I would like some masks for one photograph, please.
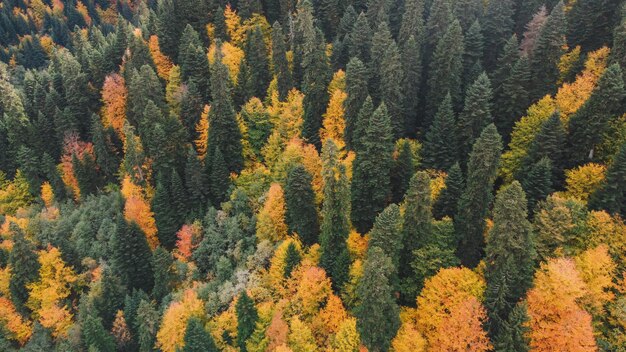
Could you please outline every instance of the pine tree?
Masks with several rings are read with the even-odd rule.
[[[489,2],[485,11],[484,19],[484,23],[482,27],[485,40],[484,47],[489,49],[485,51],[485,56],[484,61],[485,67],[489,72],[495,68],[496,61],[500,54],[502,49],[507,41],[513,33],[514,25],[513,17],[514,11],[514,5],[512,0],[497,1]]]
[[[410,181],[414,174],[416,169],[413,153],[411,149],[411,144],[406,140],[400,140],[403,141],[396,144],[396,151],[393,155],[397,155],[394,160],[391,172],[392,198],[392,202],[399,203],[403,198],[409,187]]]
[[[49,182],[53,189],[54,194],[54,198],[58,201],[65,199],[66,194],[65,190],[65,186],[57,168],[54,160],[48,153],[44,153],[41,160],[42,170]]]
[[[514,124],[524,113],[530,102],[528,90],[530,86],[530,67],[528,58],[522,55],[515,63],[509,74],[498,88],[494,91],[494,110],[495,122],[500,132],[505,136],[510,136]]]
[[[339,19],[340,13],[340,5],[338,0],[322,0],[318,2],[317,1],[315,14],[320,23],[320,28],[328,41],[332,40],[335,36],[337,28],[339,24],[340,18]]]
[[[434,48],[438,45],[439,41],[443,38],[455,19],[452,10],[452,3],[448,0],[433,0],[430,7],[427,12],[428,14],[428,19],[426,23],[426,39],[427,53],[432,52]]]
[[[611,50],[611,63],[616,63],[620,65],[620,67],[626,67],[626,21],[622,20],[620,24],[615,27],[613,35],[613,44]]]
[[[401,233],[402,219],[399,206],[395,204],[391,204],[386,208],[377,216],[373,227],[370,233],[370,240],[368,245],[372,247],[377,247],[383,250],[386,256],[391,259],[393,266],[393,271],[391,275],[390,280],[396,284],[402,246],[402,237]]]
[[[187,325],[184,336],[184,347],[182,348],[182,352],[217,352],[218,350],[211,334],[206,331],[202,323],[198,318],[192,317],[187,321]]]
[[[457,160],[459,153],[457,147],[457,142],[455,133],[456,125],[450,94],[447,94],[441,103],[435,116],[433,123],[426,135],[423,147],[423,163],[425,168],[431,168],[441,170],[447,170]]]
[[[287,222],[290,232],[297,233],[302,241],[304,245],[312,245],[318,241],[319,229],[319,223],[315,201],[315,195],[312,186],[312,177],[302,165],[298,164],[290,170],[287,177],[285,189],[286,217]]]
[[[173,168],[170,173],[170,198],[172,210],[176,214],[176,218],[179,219],[178,227],[180,227],[183,223],[188,214],[188,204],[189,206],[188,196],[182,180],[178,172]]]
[[[210,172],[208,173],[209,181],[209,187],[211,203],[214,204],[221,204],[226,198],[230,184],[230,175],[228,171],[227,165],[223,155],[219,147],[217,147],[211,159],[210,166]]]
[[[97,166],[91,154],[85,152],[81,161],[75,153],[72,157],[72,167],[79,186],[81,197],[92,194],[96,194],[100,185],[100,178],[97,172]]]
[[[10,296],[12,301],[18,310],[24,311],[24,306],[29,296],[28,285],[37,280],[38,276],[39,268],[38,256],[35,252],[35,248],[33,244],[24,237],[21,230],[15,227],[11,228],[16,231],[13,237],[13,247],[10,253],[8,262],[11,267],[11,275],[9,283]]]
[[[237,326],[237,344],[242,352],[247,352],[246,342],[254,331],[257,320],[259,319],[257,310],[252,300],[244,290],[239,297],[236,304]]]
[[[377,214],[385,208],[391,194],[390,173],[392,162],[393,142],[390,118],[383,102],[369,120],[365,137],[362,141],[363,145],[362,151],[358,150],[353,169],[353,177],[351,187],[352,221],[356,229],[361,233],[366,233],[370,229]]]
[[[493,118],[491,114],[492,102],[492,93],[490,81],[486,73],[482,73],[468,89],[466,95],[464,108],[459,117],[458,121],[457,134],[459,149],[459,156],[460,160],[467,160],[473,144],[486,126],[493,122]]]
[[[607,129],[608,123],[611,118],[620,113],[621,109],[621,104],[626,94],[622,72],[618,64],[613,64],[606,69],[598,81],[597,85],[592,94],[580,109],[573,115],[569,118],[569,127],[568,146],[570,167],[572,167],[583,164],[588,161],[595,161],[594,152],[596,147],[600,144]]]
[[[409,136],[414,135],[417,129],[421,124],[419,112],[420,108],[421,91],[420,90],[421,86],[423,65],[422,64],[422,39],[418,42],[415,36],[410,36],[402,48],[401,55],[402,67],[403,75],[401,88],[404,96],[403,102],[404,118],[407,132]]]
[[[279,22],[275,22],[272,28],[272,61],[275,75],[277,79],[277,87],[279,95],[279,100],[284,101],[287,97],[287,95],[293,86],[289,66],[286,55],[286,45],[282,27]]]
[[[228,41],[229,39],[227,31],[223,7],[219,6],[213,14],[214,38],[218,40],[224,41]]]
[[[455,231],[460,237],[457,253],[463,265],[469,267],[473,267],[477,265],[483,255],[485,220],[492,198],[492,190],[496,175],[502,148],[502,142],[495,125],[491,124],[485,128],[474,144],[469,159],[467,170],[467,179],[465,189],[459,199],[457,211],[454,220]]]
[[[540,126],[541,128],[531,143],[526,156],[522,161],[521,169],[517,178],[523,183],[531,168],[544,157],[549,159],[551,164],[550,178],[559,184],[563,180],[564,157],[566,134],[565,130],[561,121],[560,114],[556,112]]]
[[[363,270],[363,276],[357,287],[357,295],[361,303],[355,310],[355,315],[357,319],[357,327],[363,342],[370,352],[380,352],[388,350],[392,339],[400,326],[399,309],[395,301],[390,281],[394,268],[391,260],[380,247],[371,247],[368,251]]]
[[[554,179],[552,163],[548,157],[543,157],[529,168],[523,177],[519,178],[528,199],[528,208],[531,215],[536,205],[540,201],[544,200],[553,190]]]
[[[344,108],[345,126],[344,137],[348,148],[355,149],[354,137],[355,131],[359,126],[357,123],[359,113],[368,94],[367,84],[368,80],[368,75],[367,70],[362,61],[357,57],[353,57],[347,65],[346,72],[346,92],[348,96],[344,102]]]
[[[158,233],[157,233],[159,241],[162,245],[169,249],[174,248],[176,232],[178,229],[178,221],[176,212],[172,207],[172,201],[168,185],[170,183],[165,181],[164,175],[159,174],[157,180],[155,193],[151,205],[151,209],[153,210]]]
[[[603,209],[614,214],[619,214],[626,219],[626,143],[623,143],[619,151],[612,161],[606,172],[605,180],[600,188],[593,193],[589,201],[590,208],[595,209]]]
[[[482,67],[484,40],[480,23],[476,20],[468,29],[464,39],[464,43],[465,49],[463,57],[464,72],[463,75],[463,86],[468,87],[476,80],[483,70]]]
[[[381,80],[380,85],[381,101],[385,103],[392,118],[391,122],[393,131],[395,138],[404,137],[407,133],[407,128],[405,119],[404,102],[404,95],[401,84],[404,74],[402,70],[401,57],[397,46],[393,40],[385,52],[381,67],[380,76]]]
[[[333,42],[333,49],[331,59],[333,70],[344,69],[350,58],[348,50],[350,45],[350,37],[349,35],[353,28],[358,16],[358,15],[351,4],[347,6],[339,23],[336,36]]]
[[[448,173],[445,182],[445,188],[440,193],[436,201],[433,206],[433,213],[436,219],[440,219],[444,217],[451,217],[456,213],[458,200],[459,200],[464,188],[464,181],[462,171],[457,161],[448,169]]]
[[[82,340],[90,350],[94,349],[103,352],[112,352],[116,351],[114,338],[103,328],[102,320],[93,313],[88,313],[86,318],[81,323],[81,328]]]
[[[501,333],[510,313],[515,305],[531,286],[534,270],[534,263],[535,253],[530,223],[527,219],[527,199],[519,182],[515,181],[511,184],[501,189],[498,193],[494,207],[493,226],[487,238],[485,275],[487,286],[485,302],[490,320],[489,326],[491,335],[497,338]]]
[[[565,53],[563,48],[566,43],[565,34],[567,25],[565,15],[564,5],[561,0],[552,10],[536,41],[530,63],[534,89],[531,94],[533,99],[538,99],[542,97],[546,94],[553,94],[556,90],[556,85],[559,74],[558,66],[561,56]]]
[[[210,116],[210,125],[208,141],[207,155],[213,155],[222,154],[226,167],[227,173],[240,171],[243,165],[241,134],[237,123],[230,92],[231,91],[229,74],[226,65],[222,63],[221,44],[217,42],[215,53],[215,60],[212,68],[211,81],[211,92],[213,92]],[[215,152],[219,148],[220,152]]]
[[[304,112],[304,120],[302,128],[302,135],[309,143],[314,144],[319,150],[321,146],[319,131],[322,125],[322,116],[328,104],[329,98],[327,87],[330,80],[329,60],[325,52],[325,42],[320,30],[317,29],[312,33],[307,34],[305,44],[305,54],[303,58],[303,66],[304,74],[302,88],[303,93],[305,94],[303,102]]]
[[[415,41],[420,43],[424,40],[425,33],[424,12],[425,2],[422,0],[414,1],[406,2],[400,28],[397,37],[398,43],[401,48],[405,49],[411,36],[413,36]],[[419,56],[413,56],[413,59],[418,60]]]
[[[128,290],[139,289],[149,293],[154,284],[153,271],[151,263],[152,256],[145,236],[135,222],[128,224],[122,219],[117,223],[117,230],[114,234],[111,240],[112,266],[119,275]]]
[[[415,174],[412,178],[407,192],[404,199],[404,212],[402,222],[402,241],[403,247],[400,253],[399,267],[400,269],[399,274],[401,282],[401,297],[403,302],[412,302],[417,294],[413,280],[414,274],[411,266],[414,256],[414,251],[433,241],[432,235],[433,231],[432,222],[433,221],[432,214],[430,192],[430,178],[426,172],[420,171]]]
[[[113,133],[106,133],[98,116],[94,115],[92,118],[92,124],[91,133],[93,142],[96,161],[104,176],[104,180],[108,183],[114,182],[116,173],[120,162],[119,158],[116,154],[113,146],[109,137]]]
[[[337,148],[334,142],[330,139],[325,142],[322,155],[323,159],[324,197],[322,212],[322,221],[320,229],[320,245],[321,249],[320,266],[325,269],[332,281],[333,287],[337,292],[348,279],[349,255],[346,242],[350,231],[350,190],[344,167],[337,159]]]
[[[426,117],[425,126],[428,126],[438,107],[447,94],[451,94],[452,104],[455,110],[460,106],[461,98],[462,74],[463,67],[462,62],[462,56],[464,51],[463,36],[461,27],[459,22],[456,19],[449,27],[445,34],[437,44],[430,65],[429,75],[427,83],[429,90],[427,94]]]
[[[572,4],[567,14],[569,23],[575,24],[568,28],[568,39],[573,46],[580,44],[585,51],[590,51],[595,50],[610,42],[613,29],[618,24],[615,20],[621,19],[614,14],[619,14],[621,4],[618,2],[604,0],[600,1],[581,0]]]

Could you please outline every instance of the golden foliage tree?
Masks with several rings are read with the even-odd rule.
[[[113,73],[108,76],[105,79],[101,94],[103,103],[102,114],[103,124],[105,127],[112,126],[118,135],[123,138],[123,127],[126,120],[126,103],[128,94],[124,79],[120,74]]]
[[[161,52],[157,35],[151,35],[148,44],[151,55],[156,67],[157,73],[158,76],[165,80],[168,80],[170,76],[170,72],[172,68],[173,64],[169,58]]]
[[[20,314],[16,310],[11,300],[6,297],[0,297],[0,327],[1,327],[8,332],[8,337],[17,341],[21,346],[28,340],[32,333],[32,329],[28,321],[24,320]]]
[[[483,325],[486,321],[487,317],[485,309],[476,297],[470,297],[459,304],[450,309],[450,313],[438,327],[436,336],[434,340],[430,342],[431,346],[430,351],[437,352],[479,352],[490,351],[492,346],[486,331],[483,329]]]
[[[194,317],[202,318],[204,315],[204,304],[193,289],[186,289],[181,298],[171,303],[164,312],[162,321],[157,336],[157,347],[164,352],[175,352],[184,347],[184,334],[189,318]]]
[[[123,179],[121,192],[125,199],[124,212],[125,219],[130,222],[135,222],[144,233],[151,249],[155,249],[159,244],[157,233],[156,223],[154,218],[154,214],[151,209],[150,203],[141,187],[133,183],[128,175]]]
[[[589,163],[573,169],[565,171],[566,181],[566,195],[586,202],[591,194],[601,185],[605,178],[606,167],[604,165],[593,163]]]
[[[269,190],[263,207],[259,213],[256,228],[256,235],[259,240],[269,240],[275,243],[279,241],[287,238],[287,226],[285,222],[285,215],[286,209],[283,190],[279,183],[273,183]]]

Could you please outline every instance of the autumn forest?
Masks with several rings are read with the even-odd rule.
[[[626,0],[0,0],[0,352],[626,352]]]

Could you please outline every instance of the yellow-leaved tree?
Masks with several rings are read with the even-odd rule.
[[[265,203],[258,215],[256,227],[256,235],[259,240],[268,240],[274,243],[287,238],[287,226],[285,220],[285,215],[286,209],[283,189],[277,182],[271,185],[266,197]]]
[[[199,299],[196,293],[193,289],[186,289],[183,293],[181,298],[174,301],[166,308],[157,336],[157,347],[164,352],[175,352],[184,347],[184,334],[189,318],[194,317],[202,318],[205,313],[203,300]]]
[[[157,237],[157,230],[153,212],[152,212],[150,204],[141,187],[133,183],[130,177],[128,175],[123,179],[121,192],[125,199],[124,214],[125,219],[130,222],[135,222],[141,229],[145,235],[148,243],[153,250],[160,244]]]

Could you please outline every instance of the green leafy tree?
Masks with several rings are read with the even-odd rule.
[[[255,326],[259,318],[257,310],[252,300],[245,291],[240,294],[236,304],[237,328],[237,344],[242,352],[248,351],[245,343],[255,330]]]
[[[363,270],[363,276],[357,287],[357,295],[361,303],[355,309],[355,315],[357,319],[357,327],[363,342],[370,352],[380,352],[388,350],[392,339],[395,335],[400,325],[399,308],[395,301],[390,280],[395,270],[391,260],[380,247],[371,247],[368,251]]]
[[[463,265],[470,267],[476,266],[482,257],[485,240],[484,241],[485,219],[492,201],[492,190],[500,158],[502,147],[502,142],[495,125],[491,124],[485,128],[474,144],[468,163],[467,179],[465,189],[460,197],[454,223],[456,232],[460,237],[457,253]]]
[[[92,313],[92,314],[87,313],[87,316],[81,324],[81,329],[82,339],[85,344],[90,350],[93,349],[103,352],[116,352],[116,347],[112,334],[111,336],[104,328],[101,319]]]
[[[290,232],[296,232],[304,244],[311,245],[318,241],[319,231],[319,223],[314,192],[312,188],[312,177],[302,165],[298,164],[291,169],[288,174],[285,189],[286,217],[287,222]]]
[[[392,129],[386,106],[382,103],[369,120],[365,136],[362,140],[363,146],[362,151],[358,150],[354,165],[353,177],[351,187],[352,221],[356,229],[361,233],[366,233],[370,229],[377,214],[385,208],[391,194],[390,171],[392,164],[392,154],[393,150]]]

